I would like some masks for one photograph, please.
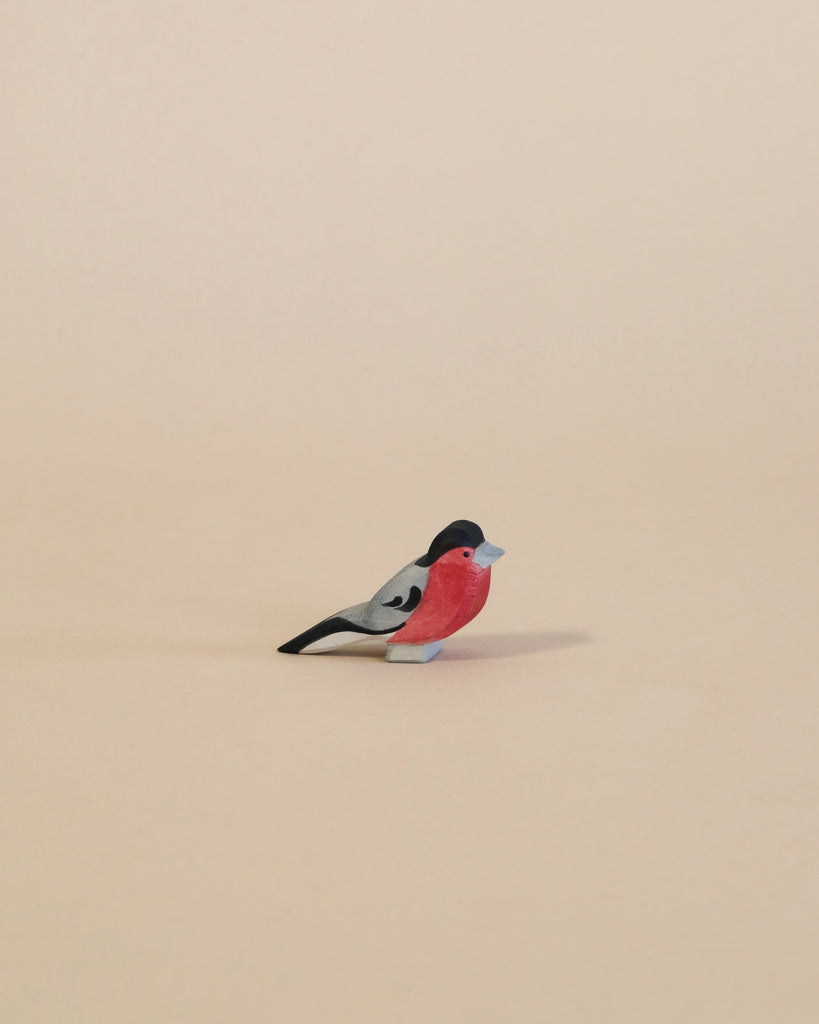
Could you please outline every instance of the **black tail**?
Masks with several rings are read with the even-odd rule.
[[[353,623],[339,616],[335,616],[324,620],[279,647],[278,651],[282,653],[297,654],[312,643],[338,632],[354,632],[366,635],[381,635],[394,633],[404,625],[380,630],[374,630]]]

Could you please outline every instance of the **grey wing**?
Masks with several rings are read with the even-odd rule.
[[[396,630],[403,626],[418,605],[425,590],[430,570],[412,562],[401,570],[378,590],[368,603],[354,606],[339,613],[343,617],[356,624],[369,630],[386,631],[392,628]]]

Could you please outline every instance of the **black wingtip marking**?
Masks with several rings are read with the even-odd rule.
[[[354,632],[374,636],[394,633],[403,627],[403,623],[399,626],[381,630],[373,630],[350,622],[339,616],[334,616],[321,622],[284,644],[277,648],[278,652],[289,654],[299,654],[304,648],[317,641],[338,632]]]
[[[410,589],[409,595],[405,603],[400,606],[400,610],[404,612],[412,612],[418,605],[422,596],[422,592],[420,588],[414,585]]]
[[[301,649],[299,642],[299,638],[295,638],[282,645],[277,648],[277,651],[281,653],[292,654],[298,654]]]
[[[396,608],[400,611],[405,612],[411,612],[416,608],[420,601],[423,592],[417,586],[412,585],[409,594],[405,602],[401,596],[397,596],[387,602],[382,603],[384,607]]]

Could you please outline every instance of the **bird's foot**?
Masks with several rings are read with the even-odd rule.
[[[386,660],[390,662],[415,663],[424,663],[429,661],[441,651],[443,646],[441,641],[434,641],[424,644],[415,644],[387,643]]]

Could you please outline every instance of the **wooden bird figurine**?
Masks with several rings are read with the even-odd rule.
[[[420,663],[430,661],[442,648],[442,641],[474,618],[484,606],[489,590],[492,563],[505,552],[486,541],[480,526],[468,520],[459,520],[450,524],[434,538],[427,552],[402,569],[377,591],[370,601],[349,607],[325,619],[278,648],[279,652],[291,654],[319,652],[378,636],[387,641],[386,661]]]

